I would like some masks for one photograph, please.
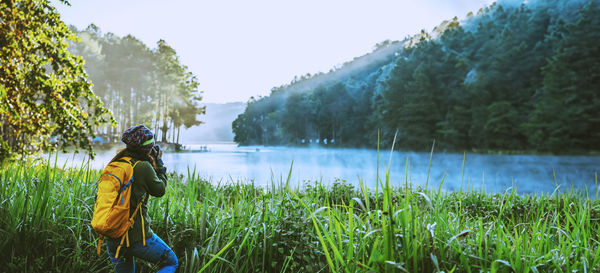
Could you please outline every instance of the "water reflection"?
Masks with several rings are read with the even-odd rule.
[[[542,156],[520,155],[489,155],[467,154],[463,173],[463,154],[434,154],[431,163],[431,170],[428,178],[429,153],[393,152],[390,173],[390,183],[397,185],[408,183],[423,186],[427,183],[431,187],[437,188],[444,177],[443,190],[454,190],[468,187],[496,192],[501,192],[515,184],[519,193],[542,192],[552,192],[558,184],[562,189],[573,187],[579,189],[591,188],[595,191],[596,175],[600,170],[600,157],[590,156]],[[261,185],[286,178],[293,161],[291,183],[295,185],[317,180],[321,180],[325,183],[331,183],[339,178],[358,185],[359,176],[368,187],[375,187],[377,163],[377,154],[375,150],[361,149],[336,149],[272,147],[237,147],[234,143],[219,144],[187,145],[195,150],[204,145],[210,152],[192,153],[164,153],[164,160],[168,168],[185,175],[190,171],[207,178],[216,183],[223,183],[241,180]],[[114,156],[114,151],[106,151],[99,153],[90,166],[100,169]],[[83,155],[59,154],[59,164],[80,165]],[[389,151],[380,151],[379,177],[385,179],[384,168],[388,166],[390,155]]]

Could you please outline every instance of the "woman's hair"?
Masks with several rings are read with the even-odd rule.
[[[117,160],[125,156],[131,156],[131,157],[136,159],[145,161],[149,161],[156,171],[157,167],[156,161],[153,157],[148,154],[144,154],[143,152],[136,152],[132,151],[127,148],[123,148],[119,150],[118,150],[116,156],[111,159],[109,163]]]

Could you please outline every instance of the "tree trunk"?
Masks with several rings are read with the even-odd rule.
[[[158,128],[160,108],[160,94],[159,89],[160,89],[158,85],[155,80],[154,84],[155,88],[154,99],[156,103],[155,102],[154,117],[153,121],[154,123],[154,130],[155,134],[159,133],[158,132]],[[157,139],[157,134],[155,137],[155,139]]]
[[[163,118],[162,123],[163,125],[161,129],[162,134],[161,137],[161,142],[167,142],[168,124],[167,120],[166,119],[166,115],[163,114]]]
[[[128,119],[128,126],[130,127],[136,125],[135,122],[134,117],[133,119],[134,106],[132,102],[133,102],[133,93],[131,93],[133,91],[131,87],[129,96],[128,97],[128,101],[123,102],[128,105],[127,107],[128,111],[127,115]]]
[[[174,121],[172,121],[171,126],[172,129],[173,127],[172,134],[171,140],[173,144],[174,143],[175,143],[176,130],[175,129],[176,127]]]
[[[132,87],[131,89],[132,93],[131,105],[132,111],[132,123],[135,125],[139,124],[138,123],[138,115],[137,117],[138,111],[138,102],[137,98],[138,96],[135,88]]]
[[[114,115],[115,112],[114,103],[114,97],[112,93],[112,88],[111,90],[110,85],[107,85],[107,93],[109,97],[110,103],[110,109]],[[113,140],[113,136],[115,135],[115,132],[116,128],[112,126],[108,125],[106,125],[110,127],[108,128],[110,136],[111,141],[119,141],[114,139]],[[114,116],[113,117],[116,121],[116,116]]]
[[[162,125],[163,123],[162,132],[162,142],[167,142],[168,125],[167,116],[168,112],[167,95],[168,94],[164,93],[160,95],[164,98],[162,99],[163,107],[161,114],[162,116]]]

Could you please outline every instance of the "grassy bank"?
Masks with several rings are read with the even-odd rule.
[[[247,184],[214,185],[191,173],[183,177],[171,177],[165,197],[151,199],[149,205],[153,230],[173,248],[180,260],[180,272],[471,272],[600,272],[600,202],[581,198],[581,194],[556,192],[552,195],[535,195],[519,196],[514,191],[501,194],[488,194],[476,191],[447,192],[414,188],[409,185],[391,187],[384,177],[374,190],[342,183],[327,186],[317,183],[290,190],[283,180],[263,188]],[[96,183],[101,171],[90,170],[84,165],[75,169],[63,169],[41,163],[13,163],[0,169],[0,268],[9,272],[109,272],[111,267],[105,249],[99,257],[95,252],[97,236],[90,226]],[[153,268],[141,263],[139,272],[152,272]]]

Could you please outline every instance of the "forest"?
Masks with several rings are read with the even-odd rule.
[[[397,131],[397,145],[406,150],[429,150],[434,140],[436,148],[451,151],[523,151],[561,153],[583,153],[600,150],[600,14],[598,1],[549,0],[520,3],[501,1],[469,14],[462,20],[455,18],[443,22],[429,33],[425,31],[400,41],[385,41],[376,45],[373,51],[324,73],[297,77],[289,84],[271,89],[271,95],[250,99],[244,112],[232,124],[236,142],[242,145],[306,145],[313,144],[352,147],[376,147],[377,141],[384,146],[390,146]]]
[[[152,49],[131,35],[120,37],[111,33],[103,33],[93,24],[84,30],[67,26],[61,19],[55,8],[46,1],[1,1],[0,9],[0,161],[52,149],[71,147],[82,148],[93,154],[92,142],[110,142],[119,141],[120,133],[129,127],[138,124],[145,124],[157,133],[157,141],[178,143],[181,129],[201,124],[197,117],[205,112],[205,107],[198,105],[202,98],[197,77],[180,61],[176,51],[163,40],[157,42],[156,48]]]
[[[105,105],[112,113],[117,122],[117,126],[101,125],[96,128],[96,132],[106,136],[113,141],[119,141],[120,133],[129,127],[138,124],[147,124],[153,131],[158,133],[157,140],[164,142],[179,143],[179,135],[182,127],[188,128],[201,124],[197,117],[205,112],[205,107],[198,106],[202,98],[197,78],[188,68],[179,61],[176,51],[163,40],[158,41],[155,49],[151,49],[142,42],[131,35],[120,37],[111,33],[103,34],[97,26],[92,24],[84,30],[78,30],[71,25],[72,30],[81,40],[71,43],[69,50],[75,55],[82,56],[85,60],[85,68],[94,86],[94,93],[101,98]]]

